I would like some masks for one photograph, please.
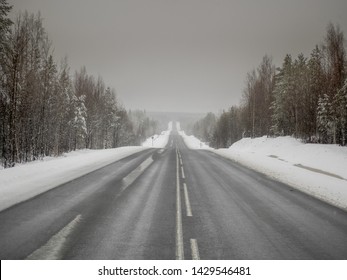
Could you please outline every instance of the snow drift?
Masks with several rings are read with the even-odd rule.
[[[283,137],[271,138],[263,137],[251,139],[252,138],[245,138],[235,143],[229,149],[213,149],[204,146],[200,148],[200,141],[193,136],[188,136],[181,132],[181,134],[187,146],[193,149],[209,149],[218,154],[264,174],[276,180],[280,181],[317,198],[343,209],[347,210],[347,147],[343,147],[335,145],[317,144],[305,144],[298,140],[291,137]]]
[[[105,166],[133,154],[147,149],[152,147],[157,148],[164,148],[168,141],[172,125],[169,124],[169,130],[163,132],[159,135],[153,136],[153,146],[152,143],[152,137],[148,138],[142,146],[124,147],[112,149],[98,150],[83,150],[67,153],[60,157],[47,157],[42,160],[28,163],[22,165],[18,165],[12,168],[0,170],[0,211],[5,209],[13,205],[34,197],[39,194]]]

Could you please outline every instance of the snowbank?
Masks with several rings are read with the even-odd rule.
[[[289,185],[295,188],[338,207],[347,210],[347,148],[334,145],[304,144],[297,140],[290,137],[286,137],[270,138],[263,137],[254,139],[246,138],[239,141],[234,144],[228,149],[221,149],[214,152],[231,159]]]
[[[214,150],[211,148],[205,143],[201,141],[194,136],[190,135],[191,136],[186,135],[184,131],[178,131],[179,135],[182,136],[183,139],[185,143],[188,147],[188,148],[193,149],[203,149]]]
[[[135,153],[148,149],[143,147],[121,147],[121,148],[102,150],[84,150],[68,153],[61,157],[55,158],[50,157],[43,160],[16,166],[12,168],[0,170],[0,211],[20,202],[26,200],[46,191],[102,167]]]
[[[153,136],[146,139],[142,144],[143,147],[163,148],[167,145],[170,133],[172,132],[168,131],[165,131],[158,135],[153,135]]]
[[[100,150],[81,150],[65,154],[61,157],[48,157],[43,160],[20,165],[13,168],[5,169],[0,170],[0,211],[20,202],[24,201],[53,188],[91,172],[102,167],[138,152],[151,148],[163,148],[167,145],[170,133],[172,129],[172,121],[168,125],[168,130],[147,139],[142,145],[142,147],[123,147],[114,149]]]
[[[319,144],[305,144],[298,140],[289,136],[285,137],[270,138],[264,137],[250,139],[252,138],[245,138],[235,143],[228,149],[230,153],[234,154],[247,153],[254,153],[268,157],[280,160],[284,160],[292,165],[299,164],[334,174],[347,179],[347,147],[343,147],[335,145]]]
[[[305,144],[291,137],[283,137],[273,138],[262,137],[254,139],[245,138],[235,143],[228,149],[224,149],[212,150],[216,153],[264,174],[274,179],[292,186],[297,189],[343,209],[347,210],[347,147],[342,147],[335,145]],[[200,141],[193,136],[185,136],[183,132],[182,136],[188,147],[193,148],[199,148],[196,143]]]
[[[167,131],[163,131],[160,135],[154,135],[146,139],[142,144],[143,147],[163,148],[167,145],[171,131],[172,131],[172,122],[169,122],[168,125],[168,129]]]

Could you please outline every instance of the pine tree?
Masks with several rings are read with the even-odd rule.
[[[324,47],[326,60],[327,60],[326,77],[327,88],[326,93],[329,98],[330,109],[329,110],[331,115],[330,119],[330,129],[325,133],[328,133],[327,139],[329,139],[330,143],[335,143],[342,144],[343,138],[341,134],[341,125],[344,126],[344,117],[343,110],[340,108],[339,101],[341,101],[341,89],[343,88],[347,73],[346,72],[346,51],[344,45],[344,36],[338,25],[336,26],[330,23],[327,29],[327,34],[325,38],[325,43]]]
[[[215,129],[216,123],[216,116],[212,113],[208,113],[204,118],[196,122],[193,127],[193,134],[199,139],[204,142],[211,143],[213,140],[213,134]]]
[[[78,149],[85,148],[85,139],[87,135],[86,119],[87,117],[87,110],[85,106],[85,97],[86,96],[82,95],[78,97],[77,96],[73,96],[74,118],[72,124],[74,130],[73,138],[74,140],[73,148],[74,150]]]
[[[346,79],[343,86],[337,93],[334,97],[333,104],[333,108],[336,108],[336,113],[335,111],[337,122],[336,124],[338,131],[337,135],[338,139],[338,143],[339,143],[344,146],[346,145],[347,129],[346,124],[347,126],[347,79]]]
[[[293,64],[292,59],[290,55],[286,55],[283,63],[282,68],[279,69],[279,73],[275,76],[274,99],[272,104],[273,116],[272,115],[273,123],[272,130],[275,135],[291,135],[294,133],[295,121],[294,116],[293,107],[290,100],[294,90],[293,68]]]
[[[7,38],[10,28],[13,23],[9,18],[8,15],[12,8],[7,2],[7,0],[0,0],[0,51],[1,55],[3,53],[7,43]]]
[[[300,54],[294,63],[294,88],[293,95],[291,101],[293,108],[294,106],[295,122],[295,136],[302,139],[309,139],[310,135],[309,128],[310,118],[307,112],[309,105],[310,94],[309,83],[309,79],[307,61],[303,54]]]
[[[226,148],[231,144],[230,142],[229,119],[229,115],[227,112],[223,111],[217,122],[214,134],[214,146],[217,148]]]
[[[323,66],[322,64],[323,58],[323,54],[321,49],[317,45],[312,52],[310,58],[308,62],[308,79],[309,87],[308,94],[306,97],[306,115],[307,119],[306,128],[308,135],[311,136],[311,141],[317,141],[318,133],[317,120],[317,116],[318,102],[319,98],[323,96],[324,92],[326,92],[326,84]]]
[[[266,55],[263,59],[258,69],[258,76],[259,90],[258,99],[257,105],[258,113],[256,118],[258,121],[258,128],[259,126],[258,136],[268,135],[270,133],[271,123],[272,109],[271,105],[273,101],[273,92],[274,84],[275,68],[272,62],[272,58]]]
[[[229,111],[228,113],[229,123],[229,134],[228,132],[230,139],[229,146],[231,145],[242,138],[242,131],[240,117],[240,108],[239,108],[236,106],[232,106]]]
[[[8,109],[9,111],[10,96],[8,91],[6,87],[5,70],[4,68],[6,59],[5,58],[5,54],[8,48],[9,40],[8,36],[10,28],[13,23],[8,17],[8,13],[11,11],[12,7],[8,4],[6,0],[0,0],[0,156],[6,168],[10,164],[9,160],[10,154],[8,137],[9,139],[9,132],[8,128],[9,120]]]
[[[317,118],[318,128],[320,135],[320,142],[325,143],[330,143],[334,140],[331,138],[335,135],[336,125],[335,115],[333,111],[332,103],[330,99],[329,95],[325,94],[323,96],[319,98],[317,112]]]

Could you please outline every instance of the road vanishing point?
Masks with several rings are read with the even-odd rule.
[[[175,130],[171,133],[167,146],[163,149],[150,149],[134,154],[0,212],[0,259],[136,259],[160,260],[183,259],[224,259],[347,259],[347,212],[327,204],[209,151],[188,149],[180,135]]]

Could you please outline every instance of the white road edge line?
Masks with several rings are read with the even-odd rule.
[[[81,219],[81,214],[79,214],[69,223],[57,233],[50,238],[47,242],[46,244],[39,248],[29,255],[26,259],[31,260],[54,260],[61,259],[62,257],[61,252],[68,236],[69,236],[76,226]]]
[[[149,157],[125,177],[122,180],[122,186],[119,195],[121,195],[123,191],[133,183],[148,167],[152,164],[154,160],[153,161],[152,157]]]
[[[198,247],[197,240],[195,239],[190,239],[191,248],[192,258],[194,260],[200,260],[199,250]]]
[[[186,183],[183,184],[184,188],[185,203],[186,205],[186,214],[188,217],[192,217],[193,216],[192,213],[189,197]]]
[[[182,158],[180,153],[179,150],[178,150],[178,156],[180,160],[182,160]],[[178,148],[177,148],[178,149]]]
[[[183,179],[185,179],[185,175],[183,166],[181,166],[182,178]]]
[[[183,240],[182,219],[181,207],[180,188],[179,169],[178,150],[177,148],[176,153],[176,163],[177,161],[176,168],[176,219],[176,259],[179,260],[184,260],[184,245]]]

